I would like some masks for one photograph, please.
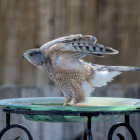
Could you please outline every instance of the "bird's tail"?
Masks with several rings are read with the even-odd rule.
[[[125,72],[126,71],[140,71],[140,67],[136,67],[122,66],[103,66],[99,68],[102,70],[115,71]]]
[[[107,83],[112,81],[114,77],[115,77],[119,75],[123,72],[128,71],[140,71],[140,67],[135,67],[119,66],[106,66],[93,64],[93,69],[95,73],[94,80],[93,78],[92,83],[94,87],[98,87],[105,86]]]

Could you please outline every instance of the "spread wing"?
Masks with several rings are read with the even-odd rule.
[[[83,36],[80,34],[76,34],[78,35],[71,35],[58,38],[46,43],[39,48],[45,51],[50,47],[55,44],[64,42],[65,41],[76,39],[80,38],[81,37]]]
[[[117,54],[118,52],[118,51],[109,47],[106,47],[101,44],[97,43],[96,44],[97,40],[96,37],[89,35],[84,35],[78,34],[76,35],[72,35],[59,38],[54,40],[47,43],[42,46],[41,47],[40,49],[44,50],[42,51],[55,50],[59,50],[63,52],[67,52],[69,51],[74,53],[75,52],[81,57],[82,57],[88,54],[93,54],[93,55],[101,57],[105,55],[103,54]]]

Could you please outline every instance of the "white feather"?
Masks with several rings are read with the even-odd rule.
[[[94,88],[95,87],[101,87],[107,85],[107,83],[112,81],[114,77],[115,77],[120,74],[122,73],[118,71],[97,71],[95,74],[95,76],[93,80],[91,82]]]
[[[86,92],[86,96],[90,96],[91,92],[95,91],[94,90],[93,86],[87,82],[83,82],[82,85],[82,87],[85,94]]]

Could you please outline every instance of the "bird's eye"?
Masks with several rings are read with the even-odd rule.
[[[33,53],[29,53],[30,56],[33,56]]]

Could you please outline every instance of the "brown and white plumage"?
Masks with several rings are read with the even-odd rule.
[[[63,45],[59,48],[56,49],[62,49],[60,50],[64,52],[68,51],[73,52],[77,52],[81,57],[88,54],[92,54],[98,56],[103,56],[105,54],[117,54],[118,52],[118,51],[109,47],[106,47],[100,44],[96,43],[97,41],[97,40],[94,36],[88,35],[83,35],[83,36],[80,34],[77,35],[73,35],[59,38],[54,40],[47,43],[42,46],[41,47],[40,49],[44,51],[49,50],[53,48],[55,49],[58,44],[62,43]]]
[[[116,54],[119,52],[118,51],[109,47],[106,47],[102,45],[97,43],[97,39],[94,37],[90,35],[85,35],[83,36],[80,34],[76,35],[73,35],[59,38],[49,42],[40,47],[40,49],[31,49],[24,53],[24,57],[26,57],[29,62],[43,70],[48,74],[49,78],[55,82],[61,89],[64,95],[65,99],[65,105],[68,104],[73,104],[75,105],[80,103],[84,103],[86,100],[86,96],[87,96],[93,91],[95,87],[99,87],[104,86],[109,82],[111,82],[115,76],[119,75],[121,72],[125,71],[140,70],[140,68],[136,67],[113,66],[107,66],[99,65],[88,63],[82,60],[81,58],[85,56],[85,55],[92,54],[96,56],[103,57],[105,53],[106,54]]]

